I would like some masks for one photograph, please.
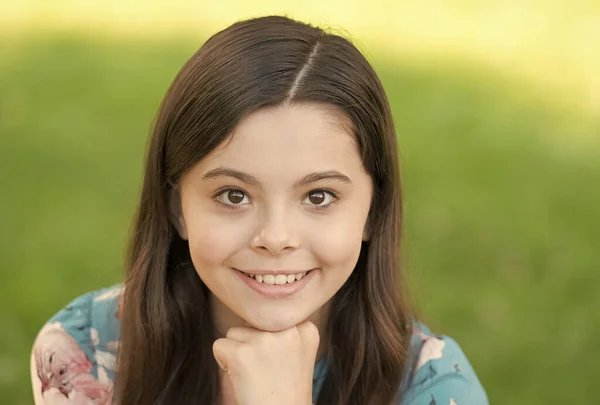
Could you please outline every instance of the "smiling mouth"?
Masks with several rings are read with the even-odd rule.
[[[296,273],[272,273],[254,274],[235,269],[247,277],[253,279],[259,283],[263,284],[272,285],[279,285],[292,284],[299,281],[314,269],[308,271]]]

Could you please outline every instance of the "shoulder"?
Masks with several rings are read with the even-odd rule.
[[[121,284],[87,293],[76,298],[55,314],[40,330],[33,345],[30,364],[35,405],[60,403],[66,399],[76,404],[109,405],[112,400],[112,387],[115,374],[115,367],[120,328],[119,311],[122,294]]]
[[[425,325],[418,323],[415,327],[411,342],[413,357],[411,370],[405,381],[401,396],[403,405],[485,405],[489,403],[484,389],[466,356],[456,341],[448,336],[433,334]]]

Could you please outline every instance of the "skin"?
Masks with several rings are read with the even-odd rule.
[[[332,106],[313,104],[294,104],[260,110],[243,118],[229,139],[190,169],[182,178],[179,191],[171,200],[173,220],[181,237],[188,240],[193,263],[199,276],[211,291],[211,309],[219,338],[213,348],[217,362],[230,378],[223,383],[224,401],[233,403],[233,396],[238,405],[293,404],[311,404],[312,374],[316,359],[323,355],[327,320],[330,300],[350,276],[358,259],[362,241],[367,240],[366,223],[373,191],[371,178],[363,167],[354,138],[344,115]],[[302,290],[285,298],[266,298],[248,287],[236,269],[251,272],[255,270],[292,270],[300,272],[314,269],[312,276]],[[299,180],[314,172],[328,172],[336,175],[297,185]],[[230,173],[214,173],[221,169],[230,169],[252,177],[254,181],[232,177]]]

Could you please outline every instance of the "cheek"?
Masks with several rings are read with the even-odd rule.
[[[320,262],[325,266],[330,267],[344,267],[348,274],[352,271],[359,257],[362,244],[363,234],[366,220],[368,213],[368,203],[362,204],[354,204],[343,211],[336,213],[335,217],[325,223],[318,225],[316,229],[312,232],[311,247],[318,257]]]
[[[319,237],[313,240],[312,249],[318,258],[320,264],[326,267],[337,268],[349,274],[353,269],[358,259],[360,253],[362,238],[362,230],[352,230],[352,232],[346,227],[341,227],[337,230],[329,228],[326,232],[320,232]]]
[[[194,263],[198,269],[208,265],[211,266],[220,265],[228,258],[247,244],[247,237],[244,226],[242,224],[213,217],[209,215],[203,215],[201,220],[196,220],[186,221],[190,251]]]

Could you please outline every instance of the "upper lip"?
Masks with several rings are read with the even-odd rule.
[[[257,269],[245,270],[235,268],[235,269],[244,273],[255,275],[278,274],[284,275],[297,274],[304,273],[312,270],[314,269],[304,270],[261,270]]]

